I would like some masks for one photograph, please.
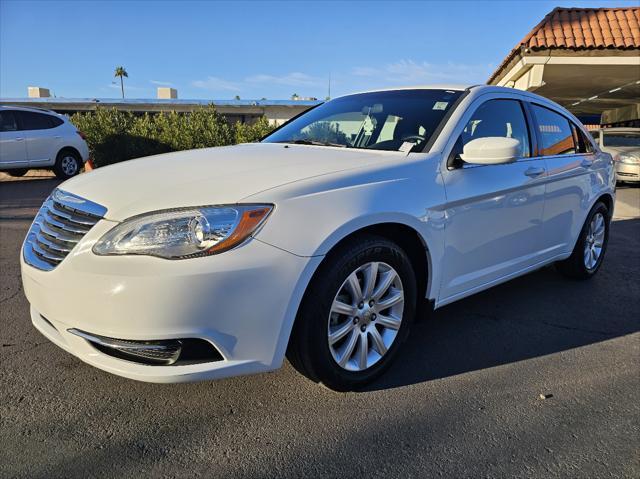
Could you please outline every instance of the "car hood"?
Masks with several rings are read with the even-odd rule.
[[[633,146],[604,146],[602,150],[613,155],[620,154],[620,153],[631,154],[635,156],[640,156],[640,148]]]
[[[313,177],[398,159],[398,152],[353,150],[333,147],[257,143],[177,152],[128,161],[105,167],[77,176],[60,185],[61,189],[88,199],[107,208],[106,219],[120,221],[137,214],[169,208],[237,203],[248,196],[286,184]]]

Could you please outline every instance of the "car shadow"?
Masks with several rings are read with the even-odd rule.
[[[612,222],[609,246],[602,268],[596,276],[588,281],[567,280],[550,266],[429,313],[414,323],[409,339],[405,343],[392,367],[381,378],[364,390],[369,391],[393,388],[451,376],[533,358],[587,345],[640,331],[640,286],[637,280],[640,258],[637,254],[637,242],[640,237],[640,219]]]

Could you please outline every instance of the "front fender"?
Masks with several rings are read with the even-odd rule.
[[[443,204],[446,200],[436,161],[420,161],[402,165],[392,170],[370,173],[365,177],[351,177],[325,178],[291,186],[285,191],[267,192],[248,198],[252,201],[276,203],[276,208],[255,239],[300,256],[309,257],[324,256],[337,244],[346,237],[358,231],[371,226],[390,223],[405,225],[416,231],[427,249],[433,268],[432,287],[439,285],[437,276],[444,248],[444,232],[445,220]]]

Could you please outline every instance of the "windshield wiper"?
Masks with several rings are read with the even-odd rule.
[[[328,146],[346,148],[349,146],[344,144],[316,141],[317,140],[301,139],[292,140],[280,141],[277,143],[283,143],[300,144],[304,145],[323,146]]]

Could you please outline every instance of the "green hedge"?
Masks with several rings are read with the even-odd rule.
[[[138,115],[113,109],[100,108],[90,113],[77,113],[71,116],[71,120],[76,127],[85,134],[94,164],[98,167],[122,161],[156,154],[189,149],[220,146],[257,141],[274,129],[263,116],[256,123],[248,125],[240,123],[230,124],[211,105],[188,113],[178,113],[174,112]]]

